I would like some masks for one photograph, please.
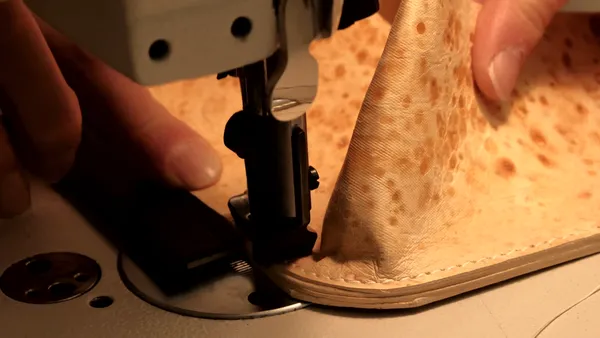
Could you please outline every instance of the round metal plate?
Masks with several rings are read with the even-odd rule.
[[[0,278],[0,288],[4,294],[13,299],[22,302],[34,304],[49,304],[66,301],[83,295],[94,287],[100,279],[101,271],[100,266],[93,260],[80,254],[72,253],[57,252],[40,254],[22,260],[12,265],[6,269]]]
[[[197,286],[189,292],[176,296],[166,296],[134,262],[122,253],[119,257],[119,270],[122,280],[129,290],[145,301],[164,310],[188,316],[212,319],[249,319],[276,315],[294,311],[310,305],[290,298],[279,290],[274,289],[258,292],[253,282],[253,270],[247,262],[239,260],[231,262],[231,271],[215,277],[209,282]]]

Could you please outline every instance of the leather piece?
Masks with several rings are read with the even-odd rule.
[[[296,298],[325,305],[367,308],[398,308],[419,306],[550,266],[600,251],[599,202],[600,139],[598,114],[600,81],[600,49],[590,29],[589,16],[560,14],[553,22],[544,39],[527,64],[511,102],[499,106],[488,103],[477,93],[470,71],[471,37],[479,5],[470,0],[403,1],[357,121],[356,117],[390,27],[378,15],[336,35],[331,41],[316,44],[313,51],[321,66],[319,95],[308,115],[311,162],[323,177],[321,186],[313,195],[312,227],[321,235],[316,254],[285,266],[274,267],[268,274],[285,290]],[[220,184],[197,195],[224,214],[228,197],[244,190],[243,163],[222,146],[222,130],[228,117],[241,106],[236,80],[215,83],[211,78],[154,88],[152,92],[176,114],[206,136],[222,153],[226,168]]]
[[[385,308],[418,306],[598,250],[599,214],[597,210],[599,181],[597,175],[600,153],[598,133],[598,82],[600,49],[590,30],[589,18],[579,15],[559,15],[527,65],[511,101],[501,105],[492,104],[481,97],[472,83],[470,60],[472,34],[479,5],[469,0],[405,1],[396,17],[388,42],[359,116],[347,156],[324,220],[320,258],[303,259],[272,274],[296,298],[329,305]],[[591,249],[586,238],[594,238]]]

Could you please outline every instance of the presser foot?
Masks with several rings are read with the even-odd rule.
[[[282,217],[272,222],[277,224],[254,224],[250,211],[248,195],[245,193],[240,195],[232,197],[229,201],[228,206],[236,226],[249,241],[249,254],[254,262],[262,266],[267,266],[279,263],[283,263],[311,255],[312,251],[317,239],[317,234],[308,230],[305,226],[298,226],[295,219]]]

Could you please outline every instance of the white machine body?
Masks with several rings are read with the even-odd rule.
[[[144,85],[155,85],[181,79],[194,78],[232,69],[268,58],[276,49],[276,19],[271,0],[110,0],[92,1],[70,0],[26,0],[28,6],[47,22],[82,47],[125,75]],[[237,38],[231,32],[233,22],[240,17],[248,18],[252,24],[250,34],[243,39]],[[157,48],[159,55],[152,56],[151,48]]]
[[[143,85],[156,85],[183,79],[195,78],[232,69],[264,59],[273,54],[277,47],[276,18],[273,8],[273,0],[110,0],[92,1],[70,0],[25,0],[31,9],[50,24],[76,43],[128,77]],[[572,0],[562,10],[570,12],[600,12],[600,0]],[[251,23],[251,32],[245,37],[240,39],[232,34],[232,25],[237,18],[247,18]],[[335,0],[339,9],[343,0]]]

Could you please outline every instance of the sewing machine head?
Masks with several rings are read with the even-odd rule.
[[[377,12],[379,0],[112,0],[89,2],[73,0],[28,0],[28,4],[33,11],[72,40],[123,74],[144,85],[154,85],[213,74],[239,77],[243,101],[243,110],[233,115],[225,130],[225,144],[246,161],[247,193],[231,199],[229,205],[236,223],[253,243],[254,258],[264,263],[291,259],[310,254],[317,236],[308,230],[311,204],[310,191],[318,187],[318,172],[309,165],[305,113],[317,93],[318,70],[316,62],[308,52],[311,41],[330,37],[338,28],[342,29]]]

